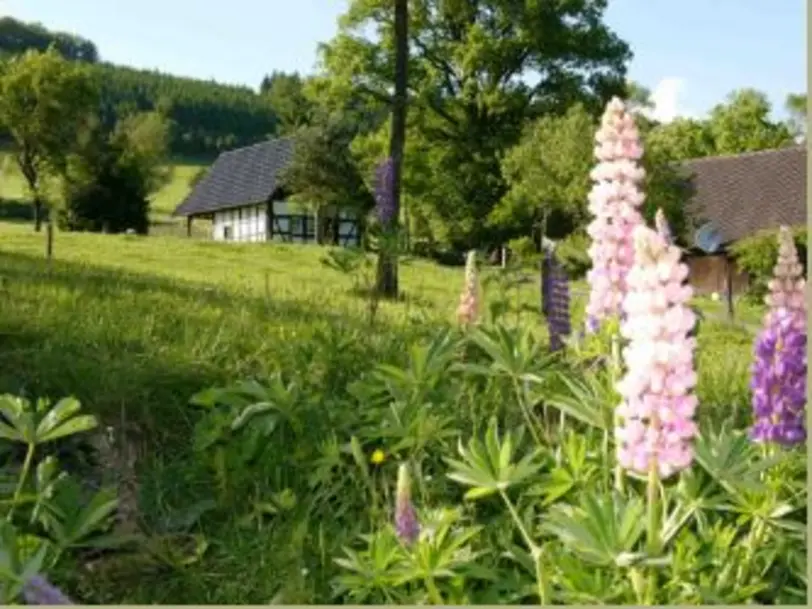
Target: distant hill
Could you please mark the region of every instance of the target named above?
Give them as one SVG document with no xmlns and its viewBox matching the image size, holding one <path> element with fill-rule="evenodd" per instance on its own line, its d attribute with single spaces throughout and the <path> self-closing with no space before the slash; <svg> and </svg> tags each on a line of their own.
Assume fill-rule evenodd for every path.
<svg viewBox="0 0 812 609">
<path fill-rule="evenodd" d="M 172 154 L 199 157 L 212 157 L 224 150 L 256 143 L 276 135 L 277 123 L 275 112 L 266 98 L 250 88 L 170 75 L 158 71 L 144 70 L 102 62 L 96 45 L 91 41 L 75 35 L 49 30 L 40 24 L 26 23 L 10 17 L 2 17 L 0 21 L 0 59 L 34 49 L 44 51 L 52 44 L 66 59 L 87 62 L 100 79 L 105 110 L 115 113 L 122 107 L 135 107 L 141 110 L 163 109 L 174 121 L 171 146 Z"/>
</svg>

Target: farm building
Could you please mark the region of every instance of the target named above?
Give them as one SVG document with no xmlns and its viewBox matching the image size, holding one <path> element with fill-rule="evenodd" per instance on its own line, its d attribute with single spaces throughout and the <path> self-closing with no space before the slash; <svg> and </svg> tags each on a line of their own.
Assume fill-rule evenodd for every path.
<svg viewBox="0 0 812 609">
<path fill-rule="evenodd" d="M 690 182 L 692 210 L 705 221 L 709 221 L 718 232 L 720 245 L 718 251 L 710 255 L 702 255 L 695 251 L 688 258 L 692 285 L 700 293 L 739 293 L 748 287 L 748 278 L 727 254 L 728 247 L 737 241 L 760 231 L 776 229 L 781 225 L 797 226 L 806 224 L 806 174 L 807 152 L 804 144 L 785 148 L 728 156 L 702 158 L 684 162 L 683 168 Z"/>
<path fill-rule="evenodd" d="M 191 234 L 191 224 L 196 217 L 212 220 L 212 239 L 219 241 L 252 242 L 273 240 L 298 243 L 323 242 L 352 246 L 360 245 L 361 219 L 356 211 L 341 209 L 322 209 L 318 215 L 304 206 L 294 204 L 287 200 L 285 190 L 280 183 L 280 175 L 289 165 L 293 157 L 294 141 L 288 138 L 278 138 L 220 154 L 206 174 L 177 208 L 173 215 L 187 217 L 187 234 Z"/>
</svg>

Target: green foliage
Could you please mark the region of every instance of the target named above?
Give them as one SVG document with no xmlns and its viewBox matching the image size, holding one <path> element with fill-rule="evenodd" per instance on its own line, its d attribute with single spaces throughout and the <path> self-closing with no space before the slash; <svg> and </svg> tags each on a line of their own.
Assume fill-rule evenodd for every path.
<svg viewBox="0 0 812 609">
<path fill-rule="evenodd" d="M 772 278 L 773 269 L 777 261 L 778 253 L 778 231 L 761 231 L 737 242 L 732 246 L 731 250 L 739 268 L 748 274 L 750 282 L 749 290 L 751 297 L 760 298 L 766 294 L 768 281 Z M 794 241 L 800 261 L 804 269 L 804 276 L 806 276 L 807 250 L 807 230 L 805 226 L 792 228 Z"/>
<path fill-rule="evenodd" d="M 765 93 L 750 89 L 744 89 L 730 93 L 726 104 L 720 104 L 711 111 L 708 123 L 716 155 L 736 154 L 783 147 L 794 143 L 793 135 L 786 123 L 770 121 L 771 105 Z"/>
<path fill-rule="evenodd" d="M 141 70 L 97 61 L 98 54 L 92 42 L 81 38 L 48 30 L 37 24 L 22 23 L 10 18 L 0 20 L 0 54 L 6 53 L 12 58 L 27 51 L 42 52 L 53 45 L 55 53 L 69 60 L 80 60 L 100 86 L 102 104 L 107 122 L 113 123 L 120 118 L 119 108 L 128 113 L 134 110 L 146 112 L 157 111 L 167 115 L 174 122 L 170 142 L 170 149 L 173 154 L 210 158 L 223 151 L 252 144 L 275 135 L 277 128 L 277 120 L 272 100 L 245 86 L 235 86 L 170 75 L 152 70 Z"/>
<path fill-rule="evenodd" d="M 296 143 L 292 162 L 280 176 L 280 180 L 293 195 L 293 199 L 323 209 L 331 206 L 334 211 L 342 208 L 355 209 L 362 213 L 368 212 L 374 204 L 370 191 L 366 188 L 358 167 L 350 152 L 349 144 L 352 140 L 354 130 L 345 124 L 334 122 L 327 122 L 305 127 L 296 132 Z"/>
<path fill-rule="evenodd" d="M 579 104 L 572 107 L 561 117 L 549 115 L 539 118 L 530 126 L 518 145 L 509 150 L 502 163 L 502 171 L 509 189 L 506 195 L 493 210 L 490 220 L 501 225 L 507 225 L 514 231 L 528 231 L 529 227 L 541 225 L 542 220 L 546 219 L 545 235 L 551 238 L 560 238 L 571 232 L 573 227 L 583 224 L 586 219 L 586 199 L 591 186 L 589 174 L 593 164 L 593 138 L 596 127 L 595 119 Z"/>
<path fill-rule="evenodd" d="M 40 455 L 44 446 L 93 430 L 97 424 L 95 417 L 81 413 L 81 406 L 75 399 L 65 398 L 54 404 L 41 398 L 34 403 L 16 396 L 2 395 L 0 399 L 0 438 L 13 446 L 25 447 L 25 456 L 21 466 L 14 457 L 14 452 L 5 450 L 0 458 L 0 474 L 5 478 L 17 474 L 17 483 L 0 493 L 0 572 L 0 599 L 5 605 L 18 601 L 23 587 L 30 578 L 40 574 L 46 574 L 58 568 L 68 552 L 91 548 L 100 549 L 113 547 L 123 540 L 108 534 L 117 506 L 116 496 L 107 489 L 89 493 L 75 480 L 62 471 L 55 457 Z"/>
<path fill-rule="evenodd" d="M 502 242 L 502 234 L 484 221 L 507 190 L 499 168 L 500 157 L 519 141 L 526 118 L 561 112 L 580 101 L 595 115 L 611 95 L 621 91 L 629 49 L 603 22 L 604 3 L 578 3 L 553 7 L 543 3 L 518 4 L 504 0 L 479 0 L 469 5 L 457 4 L 448 8 L 436 0 L 428 0 L 411 6 L 409 84 L 411 92 L 408 140 L 424 150 L 426 161 L 418 193 L 405 183 L 405 194 L 422 199 L 423 229 L 433 231 L 428 240 L 461 250 Z M 394 33 L 391 24 L 391 4 L 380 0 L 354 0 L 342 19 L 339 34 L 322 48 L 326 94 L 337 100 L 362 94 L 367 105 L 386 104 L 393 83 Z M 533 87 L 519 79 L 529 67 L 546 75 Z"/>
<path fill-rule="evenodd" d="M 53 49 L 46 52 L 28 51 L 7 61 L 0 74 L 0 123 L 8 130 L 15 143 L 14 157 L 34 199 L 36 222 L 39 227 L 39 211 L 43 204 L 43 179 L 48 172 L 58 174 L 64 171 L 69 153 L 73 149 L 77 133 L 89 120 L 98 98 L 96 89 L 84 64 L 70 63 Z"/>
<path fill-rule="evenodd" d="M 591 260 L 588 253 L 588 249 L 591 243 L 590 237 L 583 232 L 575 232 L 556 243 L 556 255 L 559 261 L 565 269 L 568 275 L 571 280 L 577 280 L 584 277 L 591 266 Z"/>
<path fill-rule="evenodd" d="M 0 19 L 0 54 L 18 55 L 30 50 L 44 52 L 52 47 L 66 59 L 93 63 L 98 61 L 98 52 L 94 43 L 81 37 L 63 32 L 57 32 L 51 31 L 39 24 L 25 23 L 6 15 Z"/>
<path fill-rule="evenodd" d="M 61 229 L 116 233 L 132 230 L 139 234 L 147 234 L 149 226 L 149 196 L 162 186 L 167 176 L 165 166 L 169 125 L 164 117 L 156 112 L 135 114 L 122 118 L 109 133 L 101 124 L 89 130 L 66 173 L 64 184 L 64 207 L 60 210 L 59 221 Z"/>
<path fill-rule="evenodd" d="M 341 268 L 353 269 L 352 260 L 329 273 L 319 263 L 325 249 L 308 246 L 216 244 L 182 239 L 60 234 L 60 254 L 47 269 L 41 262 L 41 241 L 24 229 L 3 225 L 0 253 L 3 263 L 0 390 L 77 396 L 103 425 L 118 425 L 123 414 L 142 431 L 145 453 L 138 461 L 139 519 L 148 535 L 132 551 L 71 548 L 48 574 L 70 597 L 90 603 L 329 603 L 376 602 L 482 604 L 598 604 L 804 603 L 806 599 L 805 504 L 806 459 L 803 450 L 760 450 L 745 437 L 750 415 L 747 366 L 753 338 L 748 328 L 704 322 L 699 333 L 699 423 L 702 434 L 692 469 L 662 484 L 661 552 L 649 553 L 640 505 L 646 490 L 637 479 L 625 478 L 622 492 L 615 489 L 613 413 L 618 401 L 609 356 L 612 328 L 555 357 L 549 355 L 538 313 L 537 272 L 520 285 L 516 273 L 485 285 L 483 309 L 509 293 L 535 310 L 462 332 L 450 327 L 463 272 L 416 261 L 400 268 L 404 291 L 423 300 L 382 301 L 375 327 L 368 324 L 366 304 L 347 292 Z M 400 463 L 408 463 L 422 535 L 414 545 L 401 545 L 392 528 L 396 472 Z M 26 520 L 29 508 L 18 507 L 13 520 Z M 77 452 L 64 448 L 65 465 Z"/>
<path fill-rule="evenodd" d="M 260 87 L 260 93 L 267 98 L 279 121 L 279 135 L 286 135 L 305 125 L 309 124 L 313 116 L 313 103 L 306 94 L 302 77 L 297 73 L 290 74 L 274 71 L 271 75 L 263 78 Z"/>
</svg>

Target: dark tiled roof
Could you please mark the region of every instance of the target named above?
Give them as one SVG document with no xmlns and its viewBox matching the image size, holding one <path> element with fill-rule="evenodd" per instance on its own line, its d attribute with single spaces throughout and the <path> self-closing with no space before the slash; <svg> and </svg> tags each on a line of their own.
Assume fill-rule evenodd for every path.
<svg viewBox="0 0 812 609">
<path fill-rule="evenodd" d="M 691 181 L 692 199 L 691 203 L 697 216 L 710 221 L 721 231 L 724 243 L 735 241 L 761 230 L 776 228 L 780 225 L 806 225 L 806 168 L 807 152 L 804 145 L 777 149 L 730 156 L 711 157 L 686 161 L 682 166 Z"/>
<path fill-rule="evenodd" d="M 182 216 L 190 216 L 208 213 L 218 210 L 267 201 L 279 186 L 279 173 L 287 167 L 293 155 L 293 140 L 286 138 L 280 138 L 222 153 L 215 161 L 207 173 L 177 208 L 173 215 Z"/>
</svg>

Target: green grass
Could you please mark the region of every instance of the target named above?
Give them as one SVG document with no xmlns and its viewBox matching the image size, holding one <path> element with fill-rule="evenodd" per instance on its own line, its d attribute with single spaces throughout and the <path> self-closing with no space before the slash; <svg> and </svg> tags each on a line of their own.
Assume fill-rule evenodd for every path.
<svg viewBox="0 0 812 609">
<path fill-rule="evenodd" d="M 336 596 L 332 586 L 340 551 L 387 516 L 369 502 L 369 484 L 386 497 L 396 464 L 394 457 L 370 473 L 351 461 L 347 447 L 350 437 L 360 438 L 363 451 L 403 452 L 398 444 L 444 432 L 443 448 L 424 456 L 426 468 L 437 468 L 438 454 L 452 455 L 457 436 L 478 433 L 490 415 L 516 416 L 502 390 L 471 384 L 461 396 L 429 399 L 429 411 L 400 432 L 372 395 L 356 393 L 377 363 L 406 366 L 417 345 L 442 335 L 453 320 L 463 272 L 415 259 L 400 268 L 402 300 L 382 303 L 374 326 L 369 325 L 367 300 L 350 289 L 349 279 L 321 265 L 324 247 L 277 244 L 225 244 L 183 237 L 185 226 L 171 215 L 200 166 L 176 163 L 169 182 L 153 199 L 151 236 L 56 233 L 52 263 L 43 260 L 44 239 L 25 222 L 0 222 L 0 392 L 57 398 L 72 395 L 137 449 L 137 499 L 146 543 L 135 552 L 110 554 L 99 560 L 74 555 L 53 577 L 82 603 L 306 604 L 348 599 Z M 305 429 L 297 437 L 271 441 L 262 459 L 247 466 L 229 462 L 221 475 L 210 451 L 195 450 L 204 410 L 188 403 L 198 391 L 249 379 L 267 383 L 277 375 L 296 385 Z M 740 429 L 749 421 L 748 369 L 751 357 L 752 325 L 760 323 L 763 308 L 737 301 L 737 326 L 723 322 L 725 303 L 696 299 L 708 319 L 701 327 L 697 362 L 703 421 L 715 427 L 732 422 Z M 539 289 L 535 271 L 513 291 L 497 287 L 497 270 L 485 269 L 485 312 L 502 299 L 513 307 L 503 320 L 545 338 L 538 312 Z M 16 170 L 0 158 L 0 199 L 25 201 L 25 191 Z M 582 327 L 585 284 L 577 282 L 572 307 L 574 327 Z M 457 497 L 436 476 L 425 496 Z M 273 503 L 288 490 L 297 499 L 289 514 Z M 191 552 L 194 539 L 206 541 L 206 551 L 195 561 Z M 198 223 L 198 235 L 208 228 Z"/>
<path fill-rule="evenodd" d="M 332 531 L 313 521 L 273 519 L 264 524 L 245 524 L 245 508 L 295 484 L 277 467 L 252 470 L 231 488 L 230 508 L 198 520 L 188 514 L 217 494 L 206 461 L 193 450 L 193 430 L 201 411 L 189 405 L 190 396 L 205 388 L 253 378 L 265 381 L 279 372 L 303 386 L 311 408 L 325 409 L 313 421 L 335 425 L 336 440 L 343 443 L 354 430 L 341 428 L 341 412 L 354 402 L 347 390 L 379 361 L 403 365 L 413 343 L 436 336 L 453 319 L 463 272 L 417 260 L 401 268 L 402 301 L 383 303 L 376 327 L 369 328 L 365 300 L 349 291 L 347 279 L 318 263 L 325 250 L 316 246 L 224 244 L 166 236 L 144 237 L 57 233 L 52 265 L 44 263 L 42 238 L 24 224 L 0 224 L 0 391 L 55 398 L 73 394 L 106 425 L 123 426 L 142 454 L 138 467 L 143 525 L 157 539 L 164 539 L 169 521 L 191 517 L 192 531 L 205 537 L 210 547 L 202 559 L 184 567 L 168 567 L 149 554 L 109 558 L 88 571 L 80 561 L 57 577 L 86 603 L 266 603 L 274 599 L 293 604 L 329 601 L 327 574 L 336 570 L 331 558 L 363 528 Z M 752 336 L 747 330 L 709 321 L 702 330 L 699 361 L 702 392 L 716 419 L 745 418 L 746 372 Z M 537 308 L 538 284 L 533 280 L 517 289 L 517 303 Z M 534 312 L 509 313 L 507 320 L 544 332 Z M 181 190 L 179 172 L 169 192 L 159 196 L 164 213 Z M 313 436 L 318 445 L 301 447 L 306 455 L 318 450 L 332 432 L 323 427 Z M 579 325 L 583 301 L 577 298 L 572 307 Z M 485 294 L 490 303 L 503 294 L 491 287 Z M 500 406 L 488 402 L 477 405 L 486 413 Z M 293 444 L 282 451 L 300 450 Z"/>
</svg>

